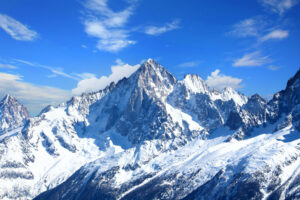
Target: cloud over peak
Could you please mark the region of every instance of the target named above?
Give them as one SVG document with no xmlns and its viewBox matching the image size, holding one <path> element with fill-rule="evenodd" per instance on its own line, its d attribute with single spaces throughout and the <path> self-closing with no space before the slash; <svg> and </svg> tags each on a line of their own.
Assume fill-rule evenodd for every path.
<svg viewBox="0 0 300 200">
<path fill-rule="evenodd" d="M 234 89 L 242 88 L 243 86 L 241 85 L 242 79 L 236 78 L 222 74 L 221 74 L 219 69 L 217 69 L 211 73 L 212 74 L 208 76 L 206 81 L 205 81 L 207 85 L 211 88 L 217 88 L 215 89 L 221 90 L 227 87 L 230 87 Z"/>
<path fill-rule="evenodd" d="M 68 91 L 64 90 L 53 87 L 36 85 L 23 81 L 21 75 L 12 74 L 8 73 L 4 73 L 0 72 L 0 95 L 4 95 L 8 93 L 21 100 L 34 114 L 38 114 L 42 108 L 49 104 L 58 104 L 67 100 L 72 94 Z"/>
<path fill-rule="evenodd" d="M 88 77 L 78 82 L 77 87 L 72 90 L 72 94 L 79 95 L 85 92 L 93 92 L 98 91 L 105 88 L 106 87 L 112 82 L 118 83 L 117 82 L 125 77 L 127 78 L 137 70 L 140 66 L 139 64 L 137 65 L 132 66 L 124 63 L 119 59 L 116 60 L 116 65 L 111 66 L 111 71 L 112 73 L 108 76 L 102 76 L 98 78 L 94 76 L 90 77 Z"/>
</svg>

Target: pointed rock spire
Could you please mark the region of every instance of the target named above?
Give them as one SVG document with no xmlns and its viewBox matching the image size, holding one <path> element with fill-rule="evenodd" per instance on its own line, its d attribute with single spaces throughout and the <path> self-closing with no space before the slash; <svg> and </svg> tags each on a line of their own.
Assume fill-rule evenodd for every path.
<svg viewBox="0 0 300 200">
<path fill-rule="evenodd" d="M 13 97 L 7 94 L 1 101 L 0 104 L 0 135 L 1 133 L 1 132 L 9 130 L 22 126 L 29 117 L 29 115 L 27 109 L 22 105 Z"/>
</svg>

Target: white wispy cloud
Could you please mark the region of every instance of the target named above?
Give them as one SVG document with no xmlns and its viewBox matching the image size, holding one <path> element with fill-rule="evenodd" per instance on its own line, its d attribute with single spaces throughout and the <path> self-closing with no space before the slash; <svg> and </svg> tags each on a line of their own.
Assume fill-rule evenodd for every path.
<svg viewBox="0 0 300 200">
<path fill-rule="evenodd" d="M 298 0 L 259 0 L 260 3 L 265 7 L 273 12 L 277 13 L 281 15 L 283 15 L 286 11 L 290 9 L 294 6 L 300 1 Z"/>
<path fill-rule="evenodd" d="M 163 26 L 147 26 L 141 25 L 137 27 L 132 28 L 128 28 L 128 23 L 130 18 L 134 13 L 136 7 L 139 0 L 125 0 L 128 4 L 128 6 L 122 10 L 118 11 L 112 10 L 108 4 L 108 0 L 85 0 L 84 6 L 85 8 L 83 18 L 83 23 L 85 32 L 90 36 L 98 39 L 96 47 L 100 50 L 104 51 L 113 52 L 117 52 L 129 46 L 136 44 L 138 42 L 134 39 L 131 39 L 132 33 L 136 31 L 140 31 L 146 34 L 153 35 L 159 35 L 169 31 L 174 30 L 179 28 L 179 20 L 175 20 L 170 23 L 167 23 Z"/>
<path fill-rule="evenodd" d="M 144 31 L 146 34 L 151 35 L 159 35 L 164 33 L 170 31 L 180 28 L 179 24 L 179 20 L 175 20 L 170 23 L 167 23 L 163 26 L 147 26 Z"/>
<path fill-rule="evenodd" d="M 191 61 L 183 63 L 182 63 L 177 66 L 179 67 L 196 67 L 197 66 L 202 62 L 198 61 Z"/>
<path fill-rule="evenodd" d="M 289 36 L 289 32 L 288 30 L 276 29 L 273 27 L 260 17 L 255 17 L 253 18 L 249 18 L 241 21 L 237 23 L 232 26 L 232 30 L 228 33 L 231 35 L 244 38 L 247 37 L 252 37 L 256 38 L 259 42 L 259 43 L 264 42 L 268 40 L 275 39 L 283 39 L 288 37 Z"/>
<path fill-rule="evenodd" d="M 4 69 L 17 69 L 17 67 L 13 65 L 9 64 L 1 64 L 0 62 L 0 70 L 1 68 Z"/>
<path fill-rule="evenodd" d="M 265 26 L 265 22 L 261 19 L 257 18 L 249 18 L 244 20 L 243 20 L 233 25 L 232 30 L 228 33 L 230 34 L 239 37 L 248 37 L 250 36 L 255 37 L 259 37 L 261 31 L 264 27 Z"/>
<path fill-rule="evenodd" d="M 53 77 L 60 76 L 71 79 L 78 81 L 81 80 L 80 74 L 69 74 L 65 72 L 64 72 L 63 68 L 55 67 L 53 67 L 36 63 L 35 63 L 20 59 L 15 59 L 15 61 L 16 61 L 23 64 L 28 65 L 32 67 L 36 67 L 41 68 L 48 70 L 53 74 L 48 76 L 51 77 Z M 52 76 L 55 75 L 57 76 Z"/>
<path fill-rule="evenodd" d="M 264 65 L 270 62 L 270 60 L 268 56 L 262 56 L 260 51 L 256 51 L 251 53 L 246 54 L 242 57 L 238 59 L 235 60 L 233 64 L 234 67 L 255 67 Z"/>
<path fill-rule="evenodd" d="M 210 76 L 207 77 L 206 81 L 205 81 L 210 88 L 215 88 L 219 90 L 221 90 L 225 88 L 226 87 L 230 87 L 234 89 L 241 88 L 244 86 L 240 84 L 243 80 L 239 78 L 234 78 L 234 77 L 222 74 L 221 74 L 219 69 L 216 69 L 216 70 L 212 72 Z"/>
<path fill-rule="evenodd" d="M 262 37 L 261 36 L 261 41 L 265 41 L 273 39 L 283 39 L 288 37 L 289 33 L 288 31 L 279 29 L 278 30 L 274 30 Z"/>
<path fill-rule="evenodd" d="M 278 66 L 271 65 L 267 68 L 273 71 L 276 71 L 280 69 L 280 67 Z"/>
<path fill-rule="evenodd" d="M 11 17 L 3 14 L 0 14 L 0 28 L 1 28 L 13 38 L 16 40 L 27 41 L 31 41 L 37 38 L 38 37 L 38 33 L 35 31 L 31 30 L 25 25 Z"/>
<path fill-rule="evenodd" d="M 21 75 L 0 72 L 0 95 L 4 95 L 8 93 L 15 97 L 19 99 L 27 106 L 31 113 L 38 114 L 42 108 L 49 104 L 54 105 L 61 103 L 69 99 L 71 95 L 70 91 L 60 89 L 53 87 L 36 85 L 23 81 Z"/>
<path fill-rule="evenodd" d="M 128 46 L 136 43 L 136 41 L 129 39 L 129 31 L 124 27 L 133 13 L 136 1 L 128 1 L 129 6 L 122 11 L 116 12 L 109 8 L 106 0 L 87 0 L 85 4 L 86 12 L 83 23 L 85 27 L 85 32 L 89 35 L 93 37 L 98 38 L 97 49 L 112 52 L 116 52 Z"/>
<path fill-rule="evenodd" d="M 108 86 L 111 82 L 115 82 L 116 83 L 120 80 L 125 77 L 128 77 L 137 70 L 140 66 L 139 64 L 137 65 L 132 66 L 124 63 L 119 59 L 116 60 L 116 65 L 113 65 L 111 68 L 112 73 L 108 76 L 102 76 L 98 78 L 94 76 L 88 77 L 78 82 L 77 87 L 72 90 L 73 94 L 77 95 L 81 94 L 85 92 L 92 92 L 97 91 L 103 89 Z"/>
</svg>

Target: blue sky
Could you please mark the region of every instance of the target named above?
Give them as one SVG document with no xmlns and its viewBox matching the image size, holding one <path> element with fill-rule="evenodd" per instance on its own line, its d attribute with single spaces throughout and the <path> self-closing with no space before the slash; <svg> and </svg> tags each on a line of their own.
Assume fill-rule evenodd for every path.
<svg viewBox="0 0 300 200">
<path fill-rule="evenodd" d="M 100 89 L 112 80 L 117 80 L 122 77 L 128 76 L 137 69 L 139 64 L 148 58 L 153 58 L 160 63 L 178 79 L 182 79 L 185 73 L 194 73 L 200 75 L 212 87 L 221 89 L 225 86 L 230 86 L 248 95 L 258 93 L 266 98 L 284 88 L 287 81 L 299 68 L 300 48 L 300 4 L 298 0 L 201 0 L 191 0 L 187 1 L 177 0 L 63 0 L 22 0 L 1 0 L 0 5 L 0 96 L 9 93 L 15 96 L 28 107 L 33 115 L 38 113 L 40 109 L 48 104 L 57 104 L 66 100 L 73 95 L 77 95 L 84 91 L 91 91 Z"/>
</svg>

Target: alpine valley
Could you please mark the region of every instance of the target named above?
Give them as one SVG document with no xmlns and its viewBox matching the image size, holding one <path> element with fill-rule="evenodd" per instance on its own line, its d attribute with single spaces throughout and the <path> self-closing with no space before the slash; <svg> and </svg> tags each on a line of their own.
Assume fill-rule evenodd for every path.
<svg viewBox="0 0 300 200">
<path fill-rule="evenodd" d="M 188 200 L 209 199 L 300 199 L 300 70 L 289 80 L 285 89 L 275 94 L 269 102 L 256 94 L 248 97 L 228 87 L 221 92 L 209 87 L 198 75 L 189 74 L 182 80 L 178 80 L 154 60 L 150 59 L 144 63 L 130 76 L 108 86 L 103 90 L 74 97 L 56 107 L 51 106 L 45 107 L 37 117 L 30 118 L 25 107 L 19 104 L 17 100 L 8 95 L 0 102 L 0 199 L 38 199 L 52 200 L 127 199 L 143 200 L 154 199 L 184 199 Z"/>
</svg>

